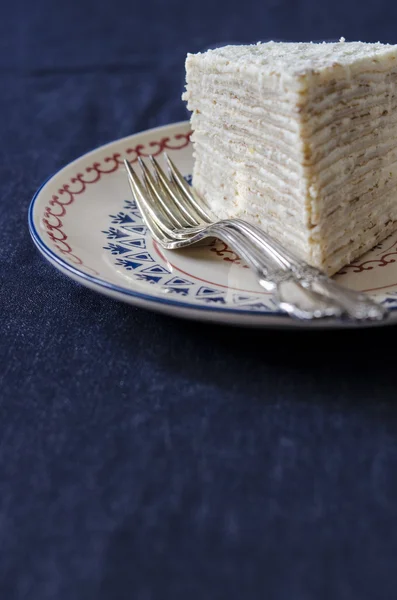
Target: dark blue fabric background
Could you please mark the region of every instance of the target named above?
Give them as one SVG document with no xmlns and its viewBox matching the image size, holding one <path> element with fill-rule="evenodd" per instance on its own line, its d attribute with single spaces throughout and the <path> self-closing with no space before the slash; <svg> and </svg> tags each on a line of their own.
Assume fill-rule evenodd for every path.
<svg viewBox="0 0 397 600">
<path fill-rule="evenodd" d="M 44 179 L 82 153 L 121 136 L 187 117 L 180 97 L 183 86 L 185 53 L 224 43 L 266 40 L 328 40 L 337 39 L 397 42 L 397 4 L 393 2 L 282 0 L 241 1 L 189 0 L 94 1 L 18 0 L 0 4 L 0 321 L 0 598 L 6 600 L 258 600 L 392 600 L 397 590 L 397 478 L 396 329 L 324 333 L 249 331 L 183 322 L 116 303 L 76 285 L 44 261 L 33 246 L 26 227 L 28 202 Z"/>
</svg>

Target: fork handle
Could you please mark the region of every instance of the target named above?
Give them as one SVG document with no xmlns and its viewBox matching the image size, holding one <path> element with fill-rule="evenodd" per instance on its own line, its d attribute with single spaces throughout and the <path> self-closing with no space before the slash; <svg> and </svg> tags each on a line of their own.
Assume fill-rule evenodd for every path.
<svg viewBox="0 0 397 600">
<path fill-rule="evenodd" d="M 273 293 L 273 299 L 281 310 L 298 319 L 309 319 L 340 316 L 342 311 L 339 305 L 330 298 L 325 297 L 319 293 L 304 286 L 292 271 L 281 269 L 274 258 L 263 254 L 248 236 L 223 222 L 211 225 L 205 230 L 205 236 L 212 235 L 225 241 L 247 264 L 256 273 L 258 282 L 266 291 Z"/>
<path fill-rule="evenodd" d="M 365 294 L 342 287 L 320 270 L 298 259 L 290 252 L 283 248 L 262 230 L 251 224 L 239 219 L 226 219 L 209 224 L 201 225 L 178 231 L 177 236 L 181 241 L 175 243 L 175 247 L 185 246 L 186 236 L 191 244 L 207 236 L 212 232 L 214 236 L 221 238 L 233 248 L 233 240 L 226 241 L 224 231 L 234 231 L 250 242 L 249 255 L 242 255 L 243 250 L 238 251 L 234 245 L 236 251 L 250 266 L 258 271 L 256 267 L 250 263 L 250 257 L 254 248 L 257 253 L 257 258 L 263 278 L 261 284 L 266 290 L 274 290 L 276 286 L 279 294 L 286 286 L 284 277 L 299 283 L 300 289 L 304 288 L 312 293 L 312 298 L 317 302 L 321 302 L 323 307 L 332 306 L 335 314 L 337 313 L 336 306 L 340 307 L 338 313 L 355 320 L 381 320 L 386 318 L 389 314 L 386 308 L 373 300 Z M 288 294 L 292 291 L 290 284 Z"/>
<path fill-rule="evenodd" d="M 305 287 L 309 288 L 339 304 L 345 314 L 354 319 L 383 319 L 387 314 L 386 308 L 373 300 L 367 294 L 348 289 L 340 285 L 320 270 L 297 258 L 294 254 L 282 247 L 279 243 L 268 236 L 263 230 L 256 226 L 239 219 L 229 219 L 230 225 L 248 236 L 266 255 L 271 255 L 274 259 L 283 269 L 292 270 Z"/>
</svg>

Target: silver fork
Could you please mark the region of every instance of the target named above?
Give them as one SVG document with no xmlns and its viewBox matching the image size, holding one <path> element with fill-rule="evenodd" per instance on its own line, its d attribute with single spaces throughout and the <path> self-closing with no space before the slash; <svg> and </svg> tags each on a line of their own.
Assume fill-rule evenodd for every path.
<svg viewBox="0 0 397 600">
<path fill-rule="evenodd" d="M 179 172 L 169 157 L 165 155 L 169 173 L 168 178 L 154 157 L 150 157 L 154 175 L 140 158 L 139 163 L 143 173 L 144 186 L 128 161 L 124 161 L 133 195 L 144 220 L 155 240 L 164 248 L 175 249 L 189 246 L 207 237 L 217 237 L 224 240 L 256 273 L 260 285 L 272 293 L 275 301 L 282 310 L 299 319 L 307 319 L 344 316 L 357 320 L 379 320 L 385 318 L 387 310 L 365 295 L 343 288 L 323 273 L 300 260 L 265 233 L 262 229 L 240 219 L 217 220 L 205 203 Z"/>
</svg>

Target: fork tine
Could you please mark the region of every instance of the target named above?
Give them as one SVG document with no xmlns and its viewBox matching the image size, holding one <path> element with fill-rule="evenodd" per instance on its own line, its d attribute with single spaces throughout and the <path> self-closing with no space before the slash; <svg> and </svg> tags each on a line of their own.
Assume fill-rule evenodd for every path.
<svg viewBox="0 0 397 600">
<path fill-rule="evenodd" d="M 181 210 L 178 204 L 180 201 L 180 193 L 175 185 L 166 175 L 153 155 L 149 156 L 152 166 L 155 180 L 165 197 L 169 197 L 170 200 L 168 208 L 174 212 L 174 216 L 181 220 L 184 226 L 188 226 L 197 225 L 197 223 L 194 215 L 187 214 Z"/>
<path fill-rule="evenodd" d="M 199 216 L 206 222 L 209 223 L 213 221 L 210 216 L 210 212 L 202 200 L 187 183 L 183 176 L 169 157 L 167 153 L 164 154 L 171 176 L 177 187 L 180 190 L 184 200 L 189 207 L 190 211 L 194 209 Z"/>
<path fill-rule="evenodd" d="M 172 198 L 174 204 L 180 211 L 181 215 L 185 222 L 184 224 L 190 226 L 195 226 L 201 223 L 196 219 L 194 215 L 191 210 L 187 210 L 185 204 L 181 199 L 179 195 L 175 193 L 175 189 L 171 182 L 166 176 L 155 157 L 151 156 L 151 161 L 155 172 L 158 179 L 166 193 Z"/>
<path fill-rule="evenodd" d="M 191 215 L 187 216 L 180 209 L 178 205 L 176 196 L 179 193 L 174 184 L 165 176 L 164 172 L 152 154 L 149 157 L 152 164 L 152 170 L 155 182 L 158 187 L 159 195 L 166 199 L 166 204 L 169 211 L 174 215 L 175 221 L 178 221 L 179 227 L 191 227 L 192 223 L 196 225 L 194 219 Z"/>
<path fill-rule="evenodd" d="M 146 198 L 144 189 L 140 180 L 131 165 L 125 158 L 124 163 L 128 176 L 128 178 L 132 194 L 140 212 L 143 220 L 150 231 L 154 239 L 160 243 L 160 244 L 165 241 L 169 241 L 171 237 L 162 227 L 161 223 L 157 217 L 156 213 L 152 209 Z"/>
<path fill-rule="evenodd" d="M 187 223 L 182 222 L 178 216 L 167 204 L 165 199 L 168 195 L 159 193 L 157 183 L 154 178 L 152 174 L 142 159 L 139 156 L 138 161 L 143 173 L 144 182 L 148 192 L 162 208 L 164 212 L 170 221 L 170 225 L 175 226 L 181 228 Z"/>
</svg>

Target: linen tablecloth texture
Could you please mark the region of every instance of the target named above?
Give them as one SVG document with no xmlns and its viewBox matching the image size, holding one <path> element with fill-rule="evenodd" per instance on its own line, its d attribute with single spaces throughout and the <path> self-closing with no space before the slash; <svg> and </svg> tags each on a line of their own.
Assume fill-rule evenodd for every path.
<svg viewBox="0 0 397 600">
<path fill-rule="evenodd" d="M 188 118 L 182 100 L 185 53 L 225 43 L 276 40 L 334 40 L 343 35 L 349 40 L 397 42 L 397 4 L 391 2 L 266 0 L 258 2 L 156 0 L 99 2 L 82 1 L 18 0 L 2 4 L 0 23 L 0 195 L 1 199 L 0 374 L 0 597 L 5 600 L 197 600 L 392 600 L 397 590 L 397 377 L 394 327 L 368 331 L 321 333 L 252 331 L 186 322 L 136 309 L 94 294 L 58 273 L 35 250 L 26 228 L 29 200 L 43 180 L 79 155 L 103 143 L 147 128 Z"/>
</svg>

